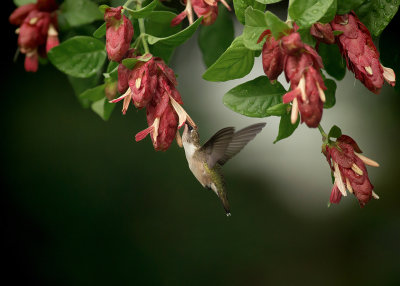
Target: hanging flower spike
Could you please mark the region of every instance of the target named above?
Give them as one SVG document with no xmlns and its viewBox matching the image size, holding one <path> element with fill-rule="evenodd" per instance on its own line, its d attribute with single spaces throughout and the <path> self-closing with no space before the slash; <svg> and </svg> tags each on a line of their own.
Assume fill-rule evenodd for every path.
<svg viewBox="0 0 400 286">
<path fill-rule="evenodd" d="M 370 182 L 365 164 L 366 165 L 378 167 L 378 163 L 360 154 L 361 151 L 355 141 L 350 137 L 346 135 L 341 135 L 336 142 L 329 143 L 323 147 L 323 152 L 331 168 L 334 178 L 334 183 L 329 202 L 337 204 L 340 202 L 342 196 L 347 196 L 346 190 L 355 195 L 358 200 L 361 207 L 363 207 L 369 202 L 371 198 L 379 199 L 379 197 L 373 190 L 373 186 Z"/>
<path fill-rule="evenodd" d="M 130 75 L 128 83 L 130 88 L 132 92 L 132 98 L 134 105 L 138 108 L 142 108 L 146 106 L 152 99 L 155 91 L 157 87 L 157 69 L 156 64 L 154 58 L 152 58 L 146 62 L 138 62 Z"/>
<path fill-rule="evenodd" d="M 225 0 L 185 0 L 184 3 L 186 5 L 185 10 L 176 16 L 171 22 L 171 26 L 175 26 L 182 22 L 187 16 L 188 18 L 190 26 L 193 22 L 193 9 L 198 18 L 203 17 L 202 24 L 205 25 L 212 25 L 215 21 L 218 15 L 218 2 L 220 2 L 230 11 L 232 10 Z"/>
<path fill-rule="evenodd" d="M 263 46 L 262 51 L 262 59 L 263 69 L 268 78 L 271 82 L 277 79 L 282 72 L 283 71 L 284 55 L 280 48 L 279 41 L 276 41 L 272 36 L 270 30 L 266 30 L 260 36 L 257 43 L 261 42 L 265 36 L 267 39 Z"/>
<path fill-rule="evenodd" d="M 115 8 L 107 8 L 104 14 L 104 19 L 106 23 L 106 48 L 109 59 L 114 61 L 119 62 L 125 57 L 130 47 L 130 45 L 134 32 L 133 26 L 129 19 L 126 16 L 122 15 L 122 6 Z"/>
<path fill-rule="evenodd" d="M 297 120 L 299 110 L 301 115 L 301 121 L 306 123 L 310 127 L 314 128 L 317 127 L 322 117 L 323 107 L 325 100 L 324 90 L 327 90 L 319 70 L 323 67 L 321 58 L 312 47 L 307 45 L 302 42 L 299 33 L 294 32 L 289 35 L 282 37 L 280 43 L 281 49 L 284 55 L 284 70 L 287 81 L 290 82 L 291 90 L 283 96 L 283 102 L 286 103 L 292 102 L 291 121 L 293 125 Z"/>
<path fill-rule="evenodd" d="M 53 0 L 39 0 L 34 4 L 32 3 L 24 5 L 18 8 L 10 15 L 9 20 L 11 24 L 21 26 L 17 29 L 18 39 L 18 45 L 21 53 L 26 55 L 24 65 L 27 72 L 36 72 L 38 69 L 39 54 L 42 57 L 46 57 L 49 50 L 59 44 L 57 28 L 57 16 L 54 11 L 58 8 L 58 4 Z"/>
<path fill-rule="evenodd" d="M 362 82 L 369 90 L 377 94 L 379 93 L 385 79 L 390 85 L 395 86 L 395 75 L 392 69 L 388 68 L 382 66 L 379 60 L 379 53 L 374 44 L 370 33 L 364 24 L 360 22 L 360 21 L 353 11 L 349 13 L 344 15 L 336 15 L 334 19 L 331 23 L 333 30 L 342 32 L 342 34 L 336 36 L 338 45 L 344 58 L 346 59 L 348 69 L 354 73 L 356 78 Z"/>
</svg>

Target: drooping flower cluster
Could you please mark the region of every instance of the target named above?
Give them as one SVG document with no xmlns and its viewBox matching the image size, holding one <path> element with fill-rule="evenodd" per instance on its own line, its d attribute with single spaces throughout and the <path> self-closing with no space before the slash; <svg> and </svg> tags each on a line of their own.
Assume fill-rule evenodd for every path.
<svg viewBox="0 0 400 286">
<path fill-rule="evenodd" d="M 354 73 L 356 78 L 360 80 L 369 90 L 375 93 L 379 93 L 385 79 L 390 85 L 395 86 L 395 74 L 393 70 L 382 65 L 379 60 L 379 53 L 374 44 L 369 31 L 364 24 L 360 22 L 360 21 L 353 11 L 344 15 L 336 15 L 334 19 L 331 23 L 333 30 L 342 32 L 341 34 L 336 36 L 338 45 L 344 58 L 346 59 L 348 69 Z"/>
<path fill-rule="evenodd" d="M 25 70 L 29 72 L 36 72 L 38 69 L 39 56 L 46 57 L 48 51 L 59 44 L 57 28 L 58 27 L 56 9 L 58 8 L 58 4 L 53 0 L 37 0 L 37 2 L 24 5 L 19 7 L 10 15 L 9 20 L 10 23 L 20 27 L 15 31 L 18 35 L 18 44 L 20 52 L 25 55 Z"/>
<path fill-rule="evenodd" d="M 321 58 L 312 47 L 302 42 L 299 33 L 293 31 L 288 35 L 284 36 L 278 40 L 274 39 L 268 29 L 259 37 L 259 43 L 264 37 L 268 37 L 262 49 L 262 58 L 264 71 L 270 80 L 275 80 L 284 70 L 287 81 L 290 82 L 291 90 L 283 96 L 283 102 L 286 103 L 292 102 L 291 122 L 294 124 L 297 120 L 299 110 L 301 115 L 301 121 L 306 123 L 310 127 L 316 128 L 321 120 L 325 96 L 324 91 L 326 88 L 319 70 L 323 67 Z"/>
<path fill-rule="evenodd" d="M 120 64 L 118 68 L 118 89 L 122 96 L 112 101 L 114 103 L 124 99 L 122 112 L 125 114 L 131 102 L 138 108 L 146 108 L 147 112 L 147 121 L 149 127 L 135 135 L 136 141 L 140 141 L 150 134 L 155 150 L 167 150 L 176 136 L 178 136 L 178 145 L 180 139 L 178 129 L 183 126 L 187 119 L 193 127 L 195 124 L 186 113 L 181 106 L 183 103 L 180 95 L 176 87 L 177 83 L 174 72 L 165 63 L 161 58 L 154 57 L 148 54 L 142 56 L 136 55 L 134 51 L 130 50 L 129 57 L 138 59 L 138 61 L 132 70 Z"/>
<path fill-rule="evenodd" d="M 104 19 L 106 23 L 106 48 L 109 59 L 114 61 L 119 62 L 125 57 L 130 47 L 130 44 L 134 34 L 134 30 L 133 26 L 131 22 L 126 16 L 122 15 L 122 6 L 115 8 L 107 8 L 104 14 Z"/>
<path fill-rule="evenodd" d="M 123 100 L 123 105 L 122 112 L 125 114 L 131 102 L 139 109 L 146 108 L 148 127 L 136 135 L 136 141 L 140 141 L 150 134 L 155 150 L 167 150 L 176 136 L 179 145 L 181 142 L 178 130 L 187 120 L 191 122 L 192 126 L 196 126 L 181 106 L 183 103 L 180 95 L 176 88 L 177 83 L 174 72 L 167 66 L 161 58 L 154 57 L 150 54 L 141 55 L 134 49 L 130 49 L 130 45 L 134 32 L 132 24 L 129 19 L 122 14 L 122 6 L 115 8 L 107 8 L 105 12 L 104 18 L 106 22 L 106 47 L 109 59 L 120 63 L 118 67 L 118 81 L 117 86 L 118 92 L 123 95 L 109 102 L 115 103 Z M 123 59 L 134 59 L 138 62 L 131 69 L 122 64 Z"/>
<path fill-rule="evenodd" d="M 378 167 L 378 163 L 360 154 L 362 152 L 355 141 L 349 136 L 345 135 L 341 135 L 336 142 L 332 142 L 323 146 L 323 152 L 330 166 L 334 178 L 334 182 L 329 202 L 337 204 L 340 202 L 342 196 L 347 196 L 346 189 L 355 195 L 358 200 L 361 207 L 363 207 L 369 202 L 371 198 L 380 199 L 373 190 L 373 186 L 370 182 L 365 164 L 366 165 Z"/>
<path fill-rule="evenodd" d="M 212 25 L 217 18 L 218 14 L 218 2 L 220 2 L 230 11 L 232 10 L 225 0 L 185 0 L 184 2 L 186 6 L 185 10 L 178 15 L 171 21 L 171 25 L 174 26 L 178 25 L 180 23 L 187 17 L 189 21 L 189 25 L 193 23 L 193 9 L 198 18 L 203 17 L 202 22 L 203 25 Z"/>
</svg>

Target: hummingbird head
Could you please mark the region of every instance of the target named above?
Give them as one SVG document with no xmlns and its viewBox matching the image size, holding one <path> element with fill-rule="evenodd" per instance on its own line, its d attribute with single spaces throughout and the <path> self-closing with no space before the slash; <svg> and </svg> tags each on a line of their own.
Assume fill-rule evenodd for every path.
<svg viewBox="0 0 400 286">
<path fill-rule="evenodd" d="M 199 138 L 197 130 L 187 122 L 186 121 L 182 137 L 182 142 L 188 144 L 198 144 L 199 140 Z"/>
</svg>

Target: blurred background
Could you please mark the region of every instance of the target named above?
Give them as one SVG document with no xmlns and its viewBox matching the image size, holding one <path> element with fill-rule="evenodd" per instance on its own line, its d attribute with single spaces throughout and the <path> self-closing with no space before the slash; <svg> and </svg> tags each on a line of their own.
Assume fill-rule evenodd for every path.
<svg viewBox="0 0 400 286">
<path fill-rule="evenodd" d="M 262 74 L 261 60 L 257 58 L 253 71 L 243 79 L 224 83 L 213 83 L 202 80 L 201 76 L 205 70 L 195 36 L 177 50 L 170 64 L 178 75 L 179 87 L 187 110 L 198 124 L 203 142 L 219 129 L 228 126 L 240 128 L 256 122 L 268 122 L 263 132 L 226 166 L 224 170 L 233 217 L 227 218 L 215 194 L 202 188 L 188 168 L 183 150 L 174 143 L 167 152 L 155 152 L 149 139 L 136 143 L 133 136 L 146 126 L 145 112 L 130 109 L 126 116 L 120 115 L 120 103 L 108 123 L 104 122 L 94 113 L 81 107 L 65 76 L 49 65 L 41 66 L 36 74 L 24 73 L 22 56 L 13 64 L 17 38 L 7 20 L 14 7 L 10 2 L 3 19 L 5 37 L 2 42 L 6 52 L 2 61 L 1 106 L 2 210 L 3 248 L 3 285 L 26 283 L 30 285 L 331 285 L 400 285 L 400 196 L 398 187 L 400 95 L 386 85 L 379 96 L 372 94 L 348 72 L 344 80 L 338 83 L 336 107 L 324 111 L 322 125 L 328 130 L 334 123 L 356 140 L 366 155 L 382 164 L 378 169 L 368 168 L 370 178 L 381 198 L 361 209 L 353 196 L 344 197 L 339 205 L 327 206 L 332 186 L 328 164 L 320 152 L 321 138 L 318 131 L 301 125 L 290 138 L 273 145 L 280 124 L 277 118 L 256 119 L 246 118 L 227 109 L 222 103 L 223 94 L 232 87 Z M 398 18 L 385 33 L 396 32 L 399 26 Z M 274 12 L 280 13 L 284 6 L 274 5 Z M 241 25 L 236 23 L 236 34 L 241 34 Z"/>
</svg>

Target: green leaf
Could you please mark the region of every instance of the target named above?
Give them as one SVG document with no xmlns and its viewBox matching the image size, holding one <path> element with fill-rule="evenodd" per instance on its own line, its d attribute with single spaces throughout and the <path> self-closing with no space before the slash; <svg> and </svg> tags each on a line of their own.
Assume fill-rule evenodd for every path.
<svg viewBox="0 0 400 286">
<path fill-rule="evenodd" d="M 71 27 L 75 27 L 83 25 L 89 24 L 97 20 L 103 20 L 103 15 L 99 10 L 97 5 L 93 2 L 89 0 L 65 0 L 61 6 L 61 12 L 68 23 Z"/>
<path fill-rule="evenodd" d="M 342 14 L 346 14 L 353 10 L 354 10 L 357 8 L 367 0 L 337 0 L 337 14 L 342 15 Z"/>
<path fill-rule="evenodd" d="M 263 11 L 265 10 L 266 5 L 262 4 L 261 3 L 254 0 L 233 0 L 234 8 L 237 19 L 244 25 L 245 23 L 245 12 L 246 8 L 250 6 L 254 8 L 255 9 Z"/>
<path fill-rule="evenodd" d="M 339 138 L 342 134 L 341 130 L 338 126 L 334 125 L 330 130 L 328 134 L 328 137 L 331 138 Z"/>
<path fill-rule="evenodd" d="M 178 33 L 181 28 L 181 24 L 171 28 L 170 24 L 173 18 L 177 15 L 168 11 L 152 11 L 145 19 L 145 25 L 146 33 L 159 37 L 167 37 L 174 34 Z M 163 42 L 159 42 L 149 47 L 151 52 L 154 56 L 161 57 L 167 64 L 175 49 L 175 47 L 163 44 Z"/>
<path fill-rule="evenodd" d="M 244 77 L 246 75 L 250 72 L 254 64 L 254 52 L 246 48 L 243 44 L 242 37 L 239 37 L 234 40 L 229 48 L 221 55 L 213 65 L 209 67 L 203 75 L 203 79 L 210 81 L 225 81 Z"/>
<path fill-rule="evenodd" d="M 106 73 L 103 73 L 104 78 L 107 79 L 111 78 L 112 79 L 117 80 L 118 78 L 118 68 L 119 64 L 118 62 L 110 61 L 108 65 Z"/>
<path fill-rule="evenodd" d="M 129 69 L 133 69 L 137 62 L 142 61 L 140 62 L 145 62 L 149 61 L 152 57 L 152 56 L 148 54 L 137 58 L 127 58 L 123 60 L 122 59 L 122 64 Z"/>
<path fill-rule="evenodd" d="M 310 27 L 314 23 L 319 21 L 322 22 L 328 22 L 333 19 L 336 13 L 337 4 L 336 0 L 294 0 L 290 3 L 289 10 L 289 14 L 292 19 L 301 27 Z"/>
<path fill-rule="evenodd" d="M 261 76 L 257 78 L 239 85 L 229 91 L 224 95 L 223 100 L 224 105 L 236 112 L 249 117 L 265 117 L 277 114 L 277 110 L 276 105 L 280 105 L 278 110 L 282 110 L 282 95 L 287 92 L 279 82 L 272 84 L 266 76 Z"/>
<path fill-rule="evenodd" d="M 104 98 L 105 96 L 105 84 L 101 84 L 103 85 L 100 85 L 90 89 L 88 89 L 78 96 L 82 99 L 87 100 L 91 102 L 97 101 Z"/>
<path fill-rule="evenodd" d="M 100 5 L 98 8 L 101 13 L 104 14 L 107 9 L 112 7 L 108 6 L 110 5 L 102 4 L 104 5 Z"/>
<path fill-rule="evenodd" d="M 144 7 L 138 10 L 133 10 L 126 7 L 123 8 L 126 9 L 133 18 L 143 18 L 149 15 L 156 7 L 159 1 L 157 0 L 153 0 L 151 3 Z"/>
<path fill-rule="evenodd" d="M 328 74 L 338 80 L 342 80 L 344 78 L 346 71 L 346 64 L 344 58 L 343 58 L 337 45 L 335 44 L 330 45 L 328 44 L 320 43 L 319 45 L 318 52 L 321 57 L 323 61 L 324 67 Z"/>
<path fill-rule="evenodd" d="M 77 77 L 68 76 L 68 79 L 73 89 L 75 94 L 82 106 L 82 107 L 86 108 L 90 107 L 90 101 L 83 99 L 79 97 L 85 90 L 95 87 L 99 82 L 100 76 L 96 74 L 96 75 L 89 78 L 75 78 Z"/>
<path fill-rule="evenodd" d="M 248 49 L 255 50 L 261 50 L 265 39 L 262 42 L 258 43 L 257 42 L 260 36 L 265 30 L 270 29 L 275 39 L 277 39 L 286 33 L 290 28 L 287 24 L 280 20 L 277 16 L 272 13 L 268 11 L 264 13 L 258 10 L 253 9 L 252 7 L 247 7 L 245 14 L 246 24 L 243 31 L 243 36 L 244 44 Z"/>
<path fill-rule="evenodd" d="M 367 0 L 355 11 L 361 22 L 365 24 L 371 33 L 375 37 L 379 36 L 392 19 L 397 12 L 400 4 L 400 0 Z"/>
<path fill-rule="evenodd" d="M 303 28 L 299 28 L 297 31 L 300 35 L 302 41 L 307 44 L 313 47 L 315 47 L 316 43 L 316 41 L 314 37 L 310 34 L 310 27 L 301 27 Z"/>
<path fill-rule="evenodd" d="M 264 4 L 272 4 L 277 3 L 282 1 L 284 0 L 255 0 L 258 2 Z"/>
<path fill-rule="evenodd" d="M 116 105 L 109 102 L 107 98 L 104 98 L 94 102 L 93 103 L 91 106 L 92 110 L 97 114 L 104 120 L 107 121 L 110 117 Z"/>
<path fill-rule="evenodd" d="M 202 18 L 203 17 L 199 17 L 193 24 L 189 26 L 185 29 L 173 35 L 167 37 L 161 38 L 150 35 L 147 36 L 148 44 L 153 45 L 158 42 L 162 42 L 165 45 L 174 46 L 178 46 L 182 44 L 187 40 L 194 34 L 197 29 L 197 27 L 201 24 Z"/>
<path fill-rule="evenodd" d="M 104 23 L 93 33 L 93 37 L 97 38 L 101 38 L 105 36 L 106 34 L 106 23 Z"/>
<path fill-rule="evenodd" d="M 274 144 L 279 141 L 286 138 L 290 137 L 297 128 L 299 124 L 300 120 L 299 116 L 294 124 L 291 123 L 291 115 L 289 109 L 285 114 L 281 116 L 281 120 L 280 121 L 278 134 L 274 142 L 273 141 Z"/>
<path fill-rule="evenodd" d="M 327 90 L 324 91 L 325 93 L 326 100 L 324 104 L 324 108 L 327 109 L 331 108 L 335 105 L 336 101 L 336 99 L 335 95 L 337 86 L 335 81 L 330 79 L 324 79 L 325 86 L 327 87 Z"/>
<path fill-rule="evenodd" d="M 199 46 L 203 56 L 203 60 L 206 66 L 207 67 L 211 66 L 223 53 L 230 45 L 234 38 L 234 29 L 233 22 L 231 16 L 229 12 L 223 5 L 219 5 L 219 11 L 217 19 L 212 25 L 208 26 L 201 26 L 198 39 Z"/>
<path fill-rule="evenodd" d="M 52 64 L 61 71 L 74 77 L 85 78 L 91 77 L 100 71 L 106 58 L 106 52 L 104 43 L 94 38 L 86 36 L 77 36 L 72 38 L 71 38 L 50 50 L 48 56 Z"/>
<path fill-rule="evenodd" d="M 36 0 L 15 0 L 13 1 L 16 6 L 20 6 L 25 5 L 31 3 L 36 3 Z"/>
</svg>

